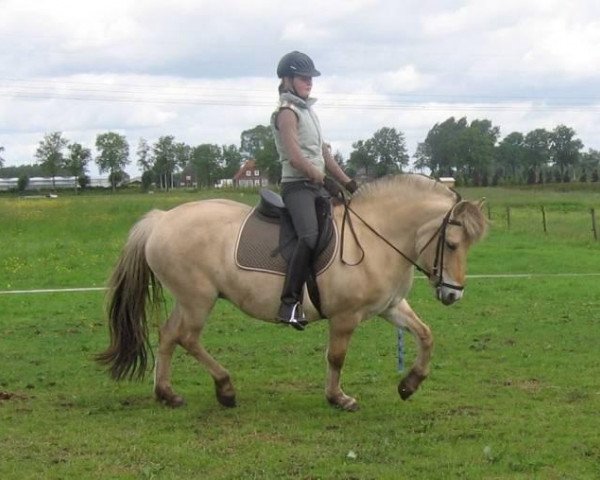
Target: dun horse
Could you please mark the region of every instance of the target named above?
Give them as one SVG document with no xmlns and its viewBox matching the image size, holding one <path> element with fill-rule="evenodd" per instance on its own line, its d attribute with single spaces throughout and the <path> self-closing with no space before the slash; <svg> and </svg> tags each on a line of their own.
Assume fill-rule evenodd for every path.
<svg viewBox="0 0 600 480">
<path fill-rule="evenodd" d="M 342 390 L 340 377 L 350 339 L 357 326 L 364 320 L 374 316 L 382 317 L 394 325 L 410 331 L 415 338 L 418 350 L 414 364 L 398 386 L 400 396 L 405 399 L 415 392 L 428 373 L 433 341 L 430 329 L 414 312 L 406 301 L 416 268 L 427 275 L 438 299 L 447 306 L 462 298 L 466 269 L 466 258 L 469 247 L 484 236 L 487 224 L 479 203 L 461 200 L 457 193 L 438 182 L 420 175 L 397 175 L 363 185 L 353 196 L 346 214 L 352 221 L 354 236 L 346 231 L 342 262 L 338 245 L 333 263 L 317 277 L 321 300 L 321 312 L 330 324 L 327 358 L 326 399 L 332 404 L 349 411 L 358 409 L 357 401 Z M 160 328 L 158 350 L 156 356 L 154 393 L 159 400 L 173 407 L 184 404 L 184 399 L 173 390 L 170 377 L 172 356 L 177 345 L 188 351 L 213 377 L 218 401 L 225 406 L 235 406 L 235 391 L 228 371 L 209 354 L 199 341 L 204 325 L 217 299 L 225 298 L 252 317 L 268 321 L 275 319 L 283 280 L 282 276 L 240 269 L 233 260 L 237 234 L 251 207 L 233 201 L 214 199 L 183 204 L 168 211 L 152 210 L 133 227 L 110 281 L 109 306 L 110 346 L 97 357 L 116 379 L 141 377 L 147 369 L 150 350 L 146 304 L 159 301 L 161 287 L 167 288 L 174 295 L 175 305 L 168 319 Z M 322 317 L 306 295 L 304 305 L 309 323 Z M 333 209 L 333 219 L 340 233 L 344 217 L 343 205 Z"/>
</svg>

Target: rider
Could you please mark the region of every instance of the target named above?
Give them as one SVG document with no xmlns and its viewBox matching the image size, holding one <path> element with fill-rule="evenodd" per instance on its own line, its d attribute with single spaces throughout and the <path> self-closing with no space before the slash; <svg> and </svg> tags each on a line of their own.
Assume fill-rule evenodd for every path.
<svg viewBox="0 0 600 480">
<path fill-rule="evenodd" d="M 283 56 L 277 67 L 277 75 L 281 79 L 279 87 L 279 105 L 271 117 L 271 126 L 282 167 L 281 190 L 283 201 L 291 217 L 298 239 L 294 252 L 289 262 L 281 298 L 281 304 L 276 318 L 281 322 L 289 324 L 301 331 L 307 323 L 302 308 L 303 287 L 309 272 L 311 259 L 317 243 L 319 232 L 315 202 L 318 197 L 330 198 L 339 196 L 341 189 L 337 182 L 325 175 L 326 170 L 352 194 L 358 185 L 346 175 L 331 155 L 328 144 L 324 143 L 318 118 L 312 108 L 316 100 L 310 97 L 312 86 L 312 78 L 320 75 L 310 57 L 298 51 L 293 51 Z"/>
</svg>

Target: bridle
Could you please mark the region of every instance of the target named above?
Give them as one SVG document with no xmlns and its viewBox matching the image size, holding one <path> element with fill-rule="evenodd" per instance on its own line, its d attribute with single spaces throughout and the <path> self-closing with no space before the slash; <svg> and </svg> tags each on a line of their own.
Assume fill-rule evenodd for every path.
<svg viewBox="0 0 600 480">
<path fill-rule="evenodd" d="M 431 273 L 425 271 L 414 263 L 417 269 L 426 275 L 428 278 L 437 277 L 437 279 L 434 284 L 435 288 L 444 287 L 460 291 L 464 290 L 464 286 L 448 283 L 443 281 L 443 271 L 446 237 L 446 232 L 448 225 L 462 226 L 462 223 L 456 220 L 451 219 L 451 215 L 456 205 L 461 197 L 445 215 L 440 226 L 429 240 L 419 252 L 418 256 L 420 257 L 423 252 L 431 243 L 437 234 L 437 240 L 435 258 Z"/>
<path fill-rule="evenodd" d="M 343 264 L 351 266 L 355 266 L 359 264 L 364 260 L 365 252 L 357 237 L 349 212 L 361 221 L 368 229 L 422 273 L 430 280 L 434 280 L 433 285 L 438 290 L 443 287 L 459 291 L 464 290 L 464 286 L 444 282 L 443 278 L 444 258 L 446 238 L 446 234 L 448 225 L 462 226 L 462 223 L 451 218 L 454 209 L 461 200 L 461 196 L 457 192 L 453 190 L 456 196 L 456 200 L 454 204 L 444 216 L 441 224 L 426 243 L 420 250 L 416 260 L 412 259 L 394 245 L 382 235 L 366 221 L 354 210 L 350 207 L 351 199 L 346 199 L 342 192 L 342 199 L 344 210 L 340 239 L 340 259 Z M 344 249 L 345 227 L 347 223 L 355 241 L 361 252 L 361 257 L 356 263 L 349 263 L 343 259 Z M 435 258 L 431 271 L 427 270 L 417 263 L 417 261 L 424 251 L 433 241 L 437 236 L 437 240 Z"/>
</svg>

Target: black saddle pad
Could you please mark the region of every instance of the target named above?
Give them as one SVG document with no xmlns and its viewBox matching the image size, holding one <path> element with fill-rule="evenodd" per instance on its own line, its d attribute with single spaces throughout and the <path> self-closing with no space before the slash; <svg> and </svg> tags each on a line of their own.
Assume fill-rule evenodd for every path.
<svg viewBox="0 0 600 480">
<path fill-rule="evenodd" d="M 279 247 L 280 225 L 279 219 L 265 217 L 255 207 L 247 216 L 240 229 L 235 249 L 235 260 L 238 267 L 247 270 L 258 271 L 281 275 L 285 275 L 287 268 L 287 263 L 282 255 Z M 336 251 L 338 234 L 334 223 L 333 226 L 333 233 L 328 244 L 318 256 L 313 267 L 316 275 L 322 274 L 331 264 Z"/>
</svg>

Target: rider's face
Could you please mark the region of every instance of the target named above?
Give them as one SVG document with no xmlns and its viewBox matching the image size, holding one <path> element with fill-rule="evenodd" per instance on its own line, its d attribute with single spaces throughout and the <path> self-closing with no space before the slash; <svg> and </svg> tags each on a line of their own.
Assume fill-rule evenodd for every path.
<svg viewBox="0 0 600 480">
<path fill-rule="evenodd" d="M 294 90 L 298 96 L 305 99 L 309 97 L 312 87 L 312 77 L 300 75 L 296 75 L 292 78 Z"/>
</svg>

